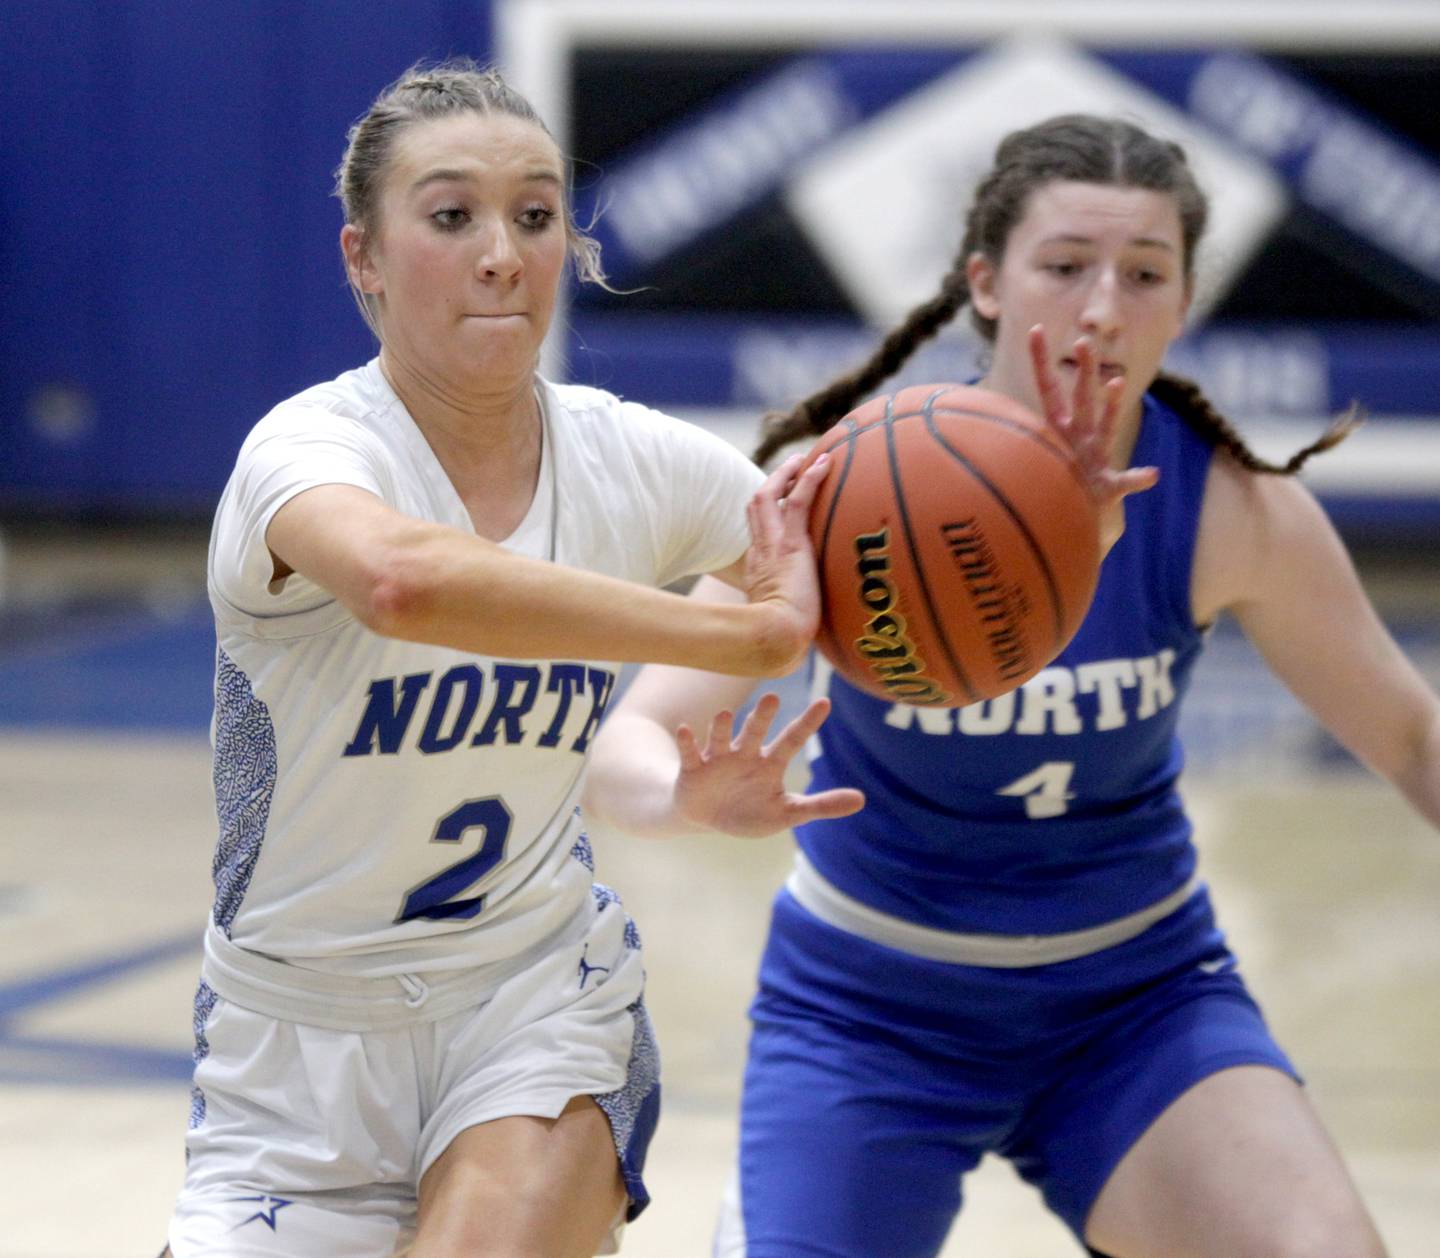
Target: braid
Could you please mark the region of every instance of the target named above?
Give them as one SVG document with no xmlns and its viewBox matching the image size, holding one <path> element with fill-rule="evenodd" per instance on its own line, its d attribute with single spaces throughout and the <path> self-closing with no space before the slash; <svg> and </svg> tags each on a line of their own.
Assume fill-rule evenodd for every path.
<svg viewBox="0 0 1440 1258">
<path fill-rule="evenodd" d="M 787 443 L 822 433 L 901 367 L 922 341 L 932 336 L 970 301 L 965 262 L 978 254 L 999 269 L 1012 233 L 1023 218 L 1034 191 L 1059 180 L 1154 191 L 1172 199 L 1179 219 L 1185 281 L 1192 284 L 1195 253 L 1208 221 L 1208 204 L 1179 145 L 1154 137 L 1127 121 L 1074 114 L 1059 116 L 1007 135 L 997 148 L 994 168 L 978 184 L 957 256 L 937 295 L 913 309 L 861 368 L 817 392 L 788 412 L 767 414 L 754 460 L 762 464 Z M 1361 421 L 1355 406 L 1335 419 L 1323 435 L 1279 466 L 1259 458 L 1193 381 L 1163 373 L 1151 384 L 1151 391 L 1210 443 L 1226 448 L 1241 465 L 1254 472 L 1293 475 L 1315 454 L 1339 444 Z M 994 344 L 998 322 L 983 317 L 971 304 L 971 316 L 979 333 Z"/>
<path fill-rule="evenodd" d="M 1283 466 L 1263 460 L 1252 451 L 1231 423 L 1217 411 L 1196 382 L 1163 371 L 1152 384 L 1149 391 L 1210 442 L 1224 448 L 1244 467 L 1253 472 L 1293 476 L 1314 455 L 1336 446 L 1361 424 L 1362 418 L 1359 408 L 1353 405 L 1335 419 L 1319 438 L 1294 454 Z"/>
<path fill-rule="evenodd" d="M 789 412 L 772 412 L 764 416 L 761 441 L 752 456 L 762 466 L 777 450 L 795 440 L 825 432 L 855 407 L 856 403 L 897 371 L 921 343 L 936 334 L 969 300 L 969 291 L 962 258 L 945 277 L 937 294 L 912 310 L 901 324 L 890 332 L 865 365 L 802 401 Z"/>
</svg>

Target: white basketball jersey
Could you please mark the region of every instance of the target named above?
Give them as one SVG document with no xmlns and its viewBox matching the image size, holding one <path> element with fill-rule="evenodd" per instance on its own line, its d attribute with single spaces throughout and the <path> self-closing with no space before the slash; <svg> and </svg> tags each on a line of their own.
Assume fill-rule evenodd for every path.
<svg viewBox="0 0 1440 1258">
<path fill-rule="evenodd" d="M 586 751 L 610 698 L 619 667 L 606 661 L 497 659 L 374 635 L 327 592 L 298 574 L 274 583 L 265 532 L 277 508 L 301 491 L 327 482 L 359 485 L 406 515 L 474 532 L 469 513 L 419 430 L 374 361 L 275 407 L 248 436 L 219 505 L 210 548 L 209 589 L 217 625 L 216 709 L 212 732 L 220 836 L 214 863 L 216 927 L 242 947 L 317 969 L 370 976 L 514 962 L 573 916 L 592 880 L 577 811 Z M 727 566 L 749 545 L 744 509 L 762 474 L 734 448 L 706 431 L 595 389 L 538 383 L 545 428 L 536 498 L 505 548 L 653 586 Z"/>
</svg>

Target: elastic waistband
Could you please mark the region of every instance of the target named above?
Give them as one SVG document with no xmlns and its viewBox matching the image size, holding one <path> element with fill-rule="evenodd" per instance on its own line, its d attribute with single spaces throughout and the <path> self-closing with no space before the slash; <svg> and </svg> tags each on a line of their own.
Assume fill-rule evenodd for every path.
<svg viewBox="0 0 1440 1258">
<path fill-rule="evenodd" d="M 560 930 L 517 956 L 472 968 L 382 977 L 355 977 L 303 968 L 234 944 L 211 922 L 205 934 L 201 977 L 226 1001 L 277 1019 L 334 1030 L 359 1031 L 385 1030 L 439 1019 L 486 1002 L 502 984 L 546 954 L 583 938 L 594 917 L 594 905 L 588 895 L 580 910 Z"/>
<path fill-rule="evenodd" d="M 998 968 L 1018 968 L 1052 964 L 1083 957 L 1130 940 L 1181 907 L 1200 887 L 1198 876 L 1193 876 L 1182 887 L 1151 905 L 1132 914 L 1083 930 L 1047 935 L 1011 935 L 952 932 L 913 923 L 867 906 L 834 886 L 819 873 L 802 852 L 797 852 L 795 867 L 784 885 L 793 898 L 814 916 L 832 926 L 868 940 L 925 959 L 965 965 Z"/>
</svg>

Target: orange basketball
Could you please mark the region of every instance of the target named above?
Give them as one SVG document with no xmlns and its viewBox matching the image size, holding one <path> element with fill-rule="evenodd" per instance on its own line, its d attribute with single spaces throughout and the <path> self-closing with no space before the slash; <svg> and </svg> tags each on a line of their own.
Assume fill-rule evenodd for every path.
<svg viewBox="0 0 1440 1258">
<path fill-rule="evenodd" d="M 1009 398 L 976 387 L 938 384 L 913 386 L 861 405 L 822 437 L 810 451 L 809 460 L 828 450 L 833 461 L 809 517 L 821 578 L 824 614 L 816 645 L 848 681 L 879 698 L 919 705 L 959 707 L 1014 690 L 1052 660 L 1073 637 L 1089 607 L 1099 575 L 1098 512 L 1071 450 L 1039 417 Z"/>
</svg>

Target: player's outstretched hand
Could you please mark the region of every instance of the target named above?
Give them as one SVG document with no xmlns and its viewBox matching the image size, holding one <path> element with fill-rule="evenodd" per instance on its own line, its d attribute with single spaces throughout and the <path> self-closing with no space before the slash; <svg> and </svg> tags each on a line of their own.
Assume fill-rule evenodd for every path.
<svg viewBox="0 0 1440 1258">
<path fill-rule="evenodd" d="M 794 644 L 789 668 L 801 662 L 818 628 L 820 617 L 820 591 L 814 552 L 808 529 L 810 508 L 829 467 L 828 456 L 822 455 L 801 472 L 806 455 L 797 453 L 784 461 L 766 479 L 746 507 L 752 541 L 746 557 L 746 593 L 751 604 L 765 604 L 777 618 L 776 636 Z M 777 670 L 778 676 L 789 667 Z"/>
<path fill-rule="evenodd" d="M 781 704 L 774 692 L 763 694 L 736 734 L 733 714 L 725 710 L 714 717 L 703 747 L 688 725 L 681 725 L 675 734 L 681 761 L 675 788 L 676 812 L 697 826 L 739 837 L 764 837 L 814 819 L 842 817 L 858 811 L 865 803 L 862 792 L 852 789 L 835 789 L 808 795 L 787 792 L 784 781 L 787 764 L 828 716 L 829 700 L 817 699 L 768 743 L 764 742 Z"/>
<path fill-rule="evenodd" d="M 1117 508 L 1124 496 L 1152 488 L 1160 473 L 1155 467 L 1117 468 L 1113 464 L 1114 443 L 1124 380 L 1116 377 L 1101 384 L 1093 343 L 1084 336 L 1076 341 L 1072 350 L 1078 367 L 1069 399 L 1050 364 L 1050 352 L 1042 325 L 1032 327 L 1027 337 L 1034 377 L 1047 422 L 1071 447 L 1101 513 L 1103 550 L 1108 550 L 1123 530 L 1123 518 Z"/>
</svg>

